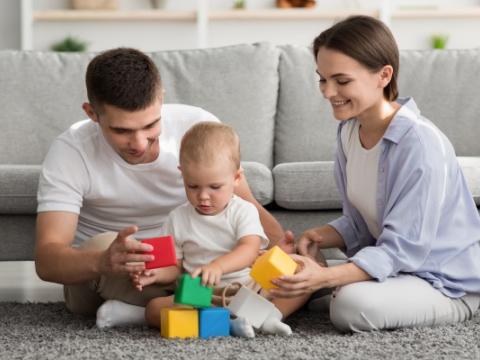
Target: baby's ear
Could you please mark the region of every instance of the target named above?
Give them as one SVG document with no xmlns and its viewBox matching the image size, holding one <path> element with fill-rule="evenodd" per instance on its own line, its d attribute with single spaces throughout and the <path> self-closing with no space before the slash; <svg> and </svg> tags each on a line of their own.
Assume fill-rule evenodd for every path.
<svg viewBox="0 0 480 360">
<path fill-rule="evenodd" d="M 244 172 L 243 168 L 240 168 L 236 171 L 235 176 L 235 181 L 237 185 L 239 181 L 240 181 L 244 174 Z"/>
</svg>

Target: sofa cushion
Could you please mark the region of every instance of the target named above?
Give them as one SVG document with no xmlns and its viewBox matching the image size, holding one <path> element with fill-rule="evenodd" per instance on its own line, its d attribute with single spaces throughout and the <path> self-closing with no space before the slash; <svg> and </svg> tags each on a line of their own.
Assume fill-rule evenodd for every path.
<svg viewBox="0 0 480 360">
<path fill-rule="evenodd" d="M 286 209 L 297 210 L 332 209 L 341 209 L 341 198 L 334 179 L 334 163 L 330 161 L 325 161 L 321 162 L 303 162 L 279 164 L 273 170 L 275 202 L 280 206 Z M 480 157 L 457 157 L 476 205 L 480 207 Z"/>
<path fill-rule="evenodd" d="M 449 138 L 459 156 L 478 156 L 480 152 L 480 127 L 471 125 L 477 123 L 480 112 L 480 102 L 477 98 L 477 85 L 480 81 L 480 49 L 430 51 L 428 50 L 401 50 L 400 55 L 399 90 L 401 96 L 412 96 L 423 114 L 437 125 Z M 276 118 L 275 163 L 310 161 L 333 160 L 337 122 L 333 118 L 329 104 L 321 96 L 318 86 L 318 77 L 315 73 L 316 66 L 310 49 L 306 47 L 288 45 L 279 47 L 281 51 L 279 67 L 280 78 L 279 89 L 279 99 Z"/>
<path fill-rule="evenodd" d="M 478 98 L 478 85 L 480 81 L 480 49 L 466 49 L 464 50 L 439 50 L 435 51 L 405 50 L 400 53 L 399 87 L 401 96 L 413 96 L 423 115 L 427 117 L 442 130 L 452 143 L 458 156 L 480 156 L 480 129 L 478 122 L 480 111 L 480 102 Z"/>
<path fill-rule="evenodd" d="M 457 158 L 459 162 L 465 177 L 468 186 L 473 196 L 473 198 L 477 206 L 480 206 L 480 156 L 475 157 L 459 157 Z"/>
<path fill-rule="evenodd" d="M 41 166 L 39 165 L 0 165 L 0 214 L 35 214 L 37 205 L 37 194 L 38 182 Z M 271 171 L 265 165 L 255 162 L 242 162 L 242 166 L 246 177 L 255 198 L 263 205 L 270 204 L 273 200 L 273 179 Z"/>
<path fill-rule="evenodd" d="M 38 182 L 41 165 L 0 165 L 0 214 L 36 214 L 37 199 L 36 201 Z"/>
<path fill-rule="evenodd" d="M 280 78 L 277 112 L 276 116 L 275 159 L 275 164 L 306 161 L 325 161 L 334 159 L 336 130 L 338 123 L 333 117 L 330 104 L 324 99 L 319 90 L 318 76 L 315 71 L 316 67 L 313 55 L 310 48 L 290 45 L 279 46 L 281 51 L 280 56 L 279 70 Z"/>
<path fill-rule="evenodd" d="M 279 50 L 270 44 L 265 43 L 238 45 L 217 48 L 173 51 L 164 51 L 152 53 L 152 57 L 160 70 L 166 94 L 165 102 L 190 104 L 201 107 L 211 112 L 224 122 L 233 126 L 239 134 L 242 150 L 242 160 L 259 162 L 271 168 L 273 164 L 274 125 L 277 102 Z"/>
<path fill-rule="evenodd" d="M 280 206 L 286 209 L 297 210 L 329 209 L 341 209 L 341 199 L 334 178 L 334 161 L 319 161 L 317 162 L 300 162 L 280 164 L 274 167 L 273 172 L 275 194 L 274 198 L 276 203 Z"/>
<path fill-rule="evenodd" d="M 203 107 L 236 129 L 241 139 L 243 160 L 261 162 L 271 168 L 273 163 L 274 120 L 277 102 L 279 50 L 267 43 L 230 46 L 219 48 L 154 52 L 150 54 L 160 70 L 166 93 L 165 102 L 182 103 Z M 2 129 L 0 136 L 2 147 L 0 154 L 0 163 L 23 164 L 40 164 L 54 138 L 75 122 L 86 117 L 81 108 L 82 103 L 86 101 L 85 72 L 88 63 L 95 54 L 91 53 L 72 54 L 45 52 L 0 51 L 0 73 L 2 77 L 0 84 L 0 122 Z"/>
<path fill-rule="evenodd" d="M 274 186 L 273 177 L 271 172 L 269 168 L 264 165 L 257 162 L 250 162 L 242 161 L 242 168 L 244 169 L 244 173 L 249 185 L 252 192 L 257 201 L 263 205 L 270 204 L 273 200 L 274 190 Z"/>
<path fill-rule="evenodd" d="M 74 53 L 76 54 L 9 51 L 0 51 L 0 72 L 1 76 L 0 87 L 0 123 L 2 127 L 0 134 L 0 143 L 2 147 L 0 154 L 0 164 L 40 164 L 54 138 L 75 122 L 86 117 L 81 107 L 86 98 L 84 75 L 87 62 L 94 55 Z"/>
</svg>

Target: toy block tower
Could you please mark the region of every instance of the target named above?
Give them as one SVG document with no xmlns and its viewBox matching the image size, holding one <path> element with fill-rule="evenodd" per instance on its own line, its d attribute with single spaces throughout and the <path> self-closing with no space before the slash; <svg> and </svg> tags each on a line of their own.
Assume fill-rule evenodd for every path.
<svg viewBox="0 0 480 360">
<path fill-rule="evenodd" d="M 189 274 L 183 274 L 180 278 L 177 288 L 175 292 L 174 301 L 175 303 L 180 304 L 189 305 L 197 307 L 210 307 L 211 305 L 213 289 L 200 284 L 201 277 L 192 278 Z"/>
<path fill-rule="evenodd" d="M 154 249 L 150 252 L 144 252 L 144 254 L 151 254 L 155 256 L 154 260 L 145 263 L 145 268 L 150 269 L 171 266 L 177 264 L 174 241 L 172 235 L 160 237 L 147 239 L 142 240 L 142 242 L 152 245 Z"/>
<path fill-rule="evenodd" d="M 199 321 L 198 312 L 196 309 L 175 307 L 161 309 L 161 327 L 160 336 L 167 338 L 185 338 L 198 337 L 199 333 Z"/>
<path fill-rule="evenodd" d="M 245 318 L 248 323 L 257 328 L 259 328 L 274 309 L 276 308 L 270 301 L 251 290 L 243 286 L 242 286 L 235 296 L 231 300 L 227 308 L 236 316 Z"/>
<path fill-rule="evenodd" d="M 264 289 L 269 289 L 277 287 L 270 281 L 284 275 L 290 275 L 294 274 L 298 264 L 286 253 L 278 246 L 275 246 L 258 258 L 252 267 L 250 274 L 255 281 Z"/>
<path fill-rule="evenodd" d="M 221 307 L 214 307 L 210 308 L 204 308 L 199 310 L 199 334 L 201 338 L 206 338 L 220 336 L 229 336 L 230 332 L 230 312 L 228 309 Z"/>
</svg>

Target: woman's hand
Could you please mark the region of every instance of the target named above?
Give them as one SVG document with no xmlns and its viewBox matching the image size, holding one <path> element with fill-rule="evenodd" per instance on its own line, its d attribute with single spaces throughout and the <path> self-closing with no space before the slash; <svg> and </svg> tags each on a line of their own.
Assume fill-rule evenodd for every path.
<svg viewBox="0 0 480 360">
<path fill-rule="evenodd" d="M 293 275 L 279 277 L 271 282 L 279 287 L 272 289 L 269 292 L 273 297 L 286 298 L 296 297 L 309 294 L 321 288 L 330 287 L 329 280 L 329 268 L 324 267 L 311 258 L 312 257 L 297 255 L 289 255 L 298 263 L 297 272 Z"/>
<path fill-rule="evenodd" d="M 191 275 L 193 279 L 197 276 L 202 275 L 201 283 L 205 286 L 214 286 L 219 284 L 222 276 L 223 272 L 222 268 L 217 264 L 214 261 L 204 266 L 198 268 L 193 271 Z"/>
</svg>

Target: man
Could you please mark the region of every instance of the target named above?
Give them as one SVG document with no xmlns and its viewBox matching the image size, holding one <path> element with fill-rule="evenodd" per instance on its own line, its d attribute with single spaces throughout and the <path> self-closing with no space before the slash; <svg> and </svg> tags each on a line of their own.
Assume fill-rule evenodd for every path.
<svg viewBox="0 0 480 360">
<path fill-rule="evenodd" d="M 36 250 L 36 271 L 43 280 L 64 284 L 66 307 L 74 313 L 90 315 L 95 313 L 101 304 L 108 298 L 143 307 L 153 297 L 164 296 L 169 287 L 153 285 L 140 292 L 133 288 L 127 274 L 144 269 L 144 262 L 152 259 L 151 255 L 144 255 L 140 252 L 151 250 L 150 246 L 136 241 L 132 237 L 142 239 L 156 236 L 167 214 L 174 208 L 186 201 L 181 175 L 178 169 L 178 151 L 181 137 L 190 126 L 200 121 L 217 120 L 213 115 L 199 108 L 183 105 L 163 105 L 163 91 L 158 69 L 148 56 L 134 49 L 120 48 L 107 51 L 95 57 L 88 66 L 86 76 L 88 102 L 82 106 L 89 119 L 74 125 L 55 140 L 44 162 L 39 184 Z M 270 240 L 275 243 L 284 237 L 282 227 L 254 198 L 243 177 L 236 195 L 253 203 L 259 210 L 261 221 Z"/>
</svg>

